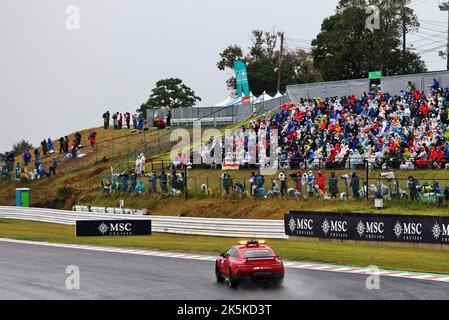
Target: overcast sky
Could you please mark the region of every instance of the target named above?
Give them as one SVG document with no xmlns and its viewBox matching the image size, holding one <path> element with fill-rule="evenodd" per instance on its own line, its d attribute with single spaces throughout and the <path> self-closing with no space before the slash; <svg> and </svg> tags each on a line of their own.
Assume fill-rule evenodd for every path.
<svg viewBox="0 0 449 320">
<path fill-rule="evenodd" d="M 0 106 L 2 113 L 0 128 L 0 152 L 11 148 L 12 143 L 24 138 L 35 144 L 48 137 L 56 138 L 76 130 L 102 125 L 101 115 L 107 108 L 111 111 L 133 111 L 142 103 L 146 101 L 156 81 L 166 77 L 179 77 L 203 99 L 202 105 L 212 105 L 226 98 L 227 94 L 225 81 L 230 75 L 215 68 L 219 53 L 229 44 L 238 44 L 246 48 L 250 45 L 249 34 L 252 29 L 278 30 L 285 31 L 288 47 L 308 47 L 307 42 L 313 39 L 320 30 L 321 21 L 334 12 L 338 0 L 278 0 L 274 1 L 258 0 L 229 0 L 223 1 L 192 0 L 0 0 Z M 415 0 L 410 3 L 420 18 L 429 20 L 423 33 L 411 38 L 419 50 L 428 50 L 444 43 L 447 16 L 438 10 L 438 0 Z M 76 5 L 80 11 L 80 30 L 70 30 L 66 29 L 66 8 L 70 5 Z M 445 68 L 445 63 L 435 50 L 423 56 L 430 70 L 440 70 Z"/>
</svg>

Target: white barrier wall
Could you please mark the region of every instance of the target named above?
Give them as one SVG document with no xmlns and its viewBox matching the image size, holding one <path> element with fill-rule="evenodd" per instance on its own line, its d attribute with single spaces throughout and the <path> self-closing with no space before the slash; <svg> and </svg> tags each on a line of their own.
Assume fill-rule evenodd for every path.
<svg viewBox="0 0 449 320">
<path fill-rule="evenodd" d="M 152 232 L 155 232 L 226 237 L 262 238 L 273 239 L 284 239 L 288 238 L 285 233 L 283 220 L 262 220 L 230 219 L 197 218 L 187 217 L 163 216 L 133 215 L 135 214 L 120 214 L 85 212 L 69 211 L 49 209 L 35 208 L 0 207 L 0 219 L 9 219 L 35 221 L 71 225 L 75 225 L 77 220 L 104 220 L 135 219 L 152 220 Z"/>
</svg>

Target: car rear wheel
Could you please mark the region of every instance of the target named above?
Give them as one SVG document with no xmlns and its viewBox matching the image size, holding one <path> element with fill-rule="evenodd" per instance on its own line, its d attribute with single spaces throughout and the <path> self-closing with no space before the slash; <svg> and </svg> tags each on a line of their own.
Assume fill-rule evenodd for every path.
<svg viewBox="0 0 449 320">
<path fill-rule="evenodd" d="M 236 278 L 235 280 L 234 277 L 232 275 L 232 270 L 230 269 L 229 268 L 228 283 L 231 288 L 237 288 L 238 283 Z"/>
<path fill-rule="evenodd" d="M 225 279 L 224 278 L 221 274 L 221 272 L 219 270 L 218 266 L 216 266 L 215 270 L 217 282 L 220 283 L 224 282 Z"/>
</svg>

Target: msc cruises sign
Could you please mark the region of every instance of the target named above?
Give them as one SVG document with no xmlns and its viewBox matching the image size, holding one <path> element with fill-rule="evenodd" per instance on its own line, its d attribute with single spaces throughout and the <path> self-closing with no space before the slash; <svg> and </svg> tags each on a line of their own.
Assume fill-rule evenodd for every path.
<svg viewBox="0 0 449 320">
<path fill-rule="evenodd" d="M 97 220 L 93 221 L 91 220 L 89 221 L 76 221 L 76 236 L 128 236 L 147 235 L 151 235 L 151 220 Z"/>
<path fill-rule="evenodd" d="M 396 215 L 386 214 L 363 214 L 341 213 L 311 212 L 291 212 L 285 215 L 285 233 L 290 236 L 348 240 L 379 241 L 449 244 L 449 217 Z"/>
</svg>

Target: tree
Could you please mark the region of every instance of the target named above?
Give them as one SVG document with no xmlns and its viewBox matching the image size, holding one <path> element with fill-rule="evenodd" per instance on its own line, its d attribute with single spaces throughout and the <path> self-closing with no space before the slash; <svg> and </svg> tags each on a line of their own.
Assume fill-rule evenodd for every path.
<svg viewBox="0 0 449 320">
<path fill-rule="evenodd" d="M 28 150 L 34 149 L 34 146 L 29 142 L 23 139 L 18 142 L 14 144 L 13 143 L 12 150 L 16 156 L 17 155 L 20 154 Z"/>
<path fill-rule="evenodd" d="M 326 81 L 360 78 L 366 78 L 370 71 L 382 70 L 384 75 L 392 75 L 418 73 L 427 71 L 425 64 L 421 59 L 419 55 L 407 48 L 404 54 L 401 47 L 403 26 L 405 26 L 407 32 L 414 30 L 419 26 L 418 19 L 413 10 L 406 6 L 408 0 L 373 0 L 369 3 L 379 8 L 379 29 L 370 30 L 366 24 L 370 16 L 366 9 L 367 5 L 366 0 L 340 0 L 335 14 L 325 19 L 322 24 L 321 31 L 312 42 L 312 50 L 314 65 L 320 71 L 322 79 Z"/>
<path fill-rule="evenodd" d="M 201 98 L 195 95 L 195 93 L 192 89 L 185 85 L 181 79 L 173 78 L 159 80 L 156 84 L 156 87 L 152 91 L 150 97 L 146 103 L 141 105 L 140 111 L 144 111 L 148 109 L 154 109 L 163 107 L 176 108 L 186 107 L 190 107 L 195 105 L 196 101 L 201 101 Z"/>
<path fill-rule="evenodd" d="M 220 53 L 220 59 L 217 64 L 219 70 L 233 69 L 234 60 L 241 59 L 247 64 L 247 73 L 251 91 L 257 96 L 266 91 L 273 94 L 277 92 L 277 71 L 280 51 L 279 46 L 281 32 L 265 32 L 261 30 L 252 30 L 251 37 L 252 44 L 249 48 L 249 52 L 245 55 L 242 48 L 237 45 L 230 45 Z M 281 76 L 281 90 L 285 91 L 286 85 L 319 81 L 319 73 L 315 70 L 310 52 L 301 49 L 293 50 L 289 50 L 285 49 L 283 56 L 283 64 Z M 234 75 L 227 82 L 228 90 L 232 91 L 234 96 L 236 87 Z"/>
</svg>

